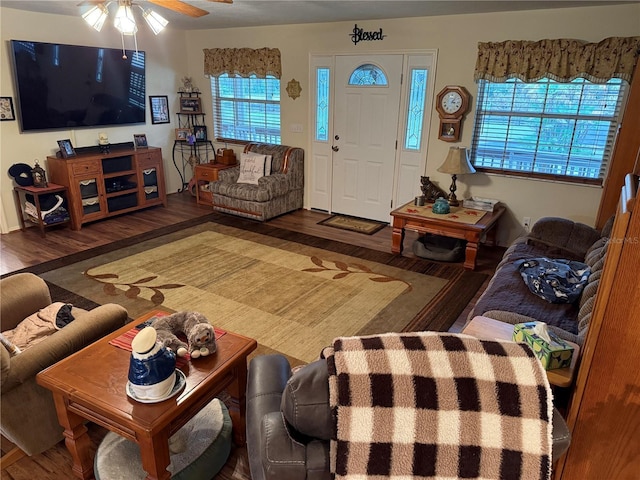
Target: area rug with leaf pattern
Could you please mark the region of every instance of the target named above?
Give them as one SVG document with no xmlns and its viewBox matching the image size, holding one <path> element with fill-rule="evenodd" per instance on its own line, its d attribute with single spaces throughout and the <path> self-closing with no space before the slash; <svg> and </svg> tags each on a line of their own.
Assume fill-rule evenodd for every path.
<svg viewBox="0 0 640 480">
<path fill-rule="evenodd" d="M 254 224 L 241 228 L 216 222 L 205 222 L 102 254 L 94 254 L 80 261 L 39 274 L 49 283 L 99 304 L 118 303 L 127 308 L 130 317 L 135 318 L 152 309 L 160 307 L 170 311 L 191 310 L 200 311 L 217 327 L 255 338 L 260 345 L 258 353 L 281 352 L 295 364 L 312 361 L 337 336 L 362 335 L 394 331 L 437 330 L 446 332 L 487 277 L 482 274 L 466 271 L 458 265 L 446 265 L 379 252 Z"/>
</svg>

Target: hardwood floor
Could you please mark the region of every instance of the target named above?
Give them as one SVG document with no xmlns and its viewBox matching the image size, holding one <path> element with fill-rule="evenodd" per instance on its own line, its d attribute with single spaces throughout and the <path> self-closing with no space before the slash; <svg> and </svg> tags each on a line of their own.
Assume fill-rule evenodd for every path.
<svg viewBox="0 0 640 480">
<path fill-rule="evenodd" d="M 211 213 L 211 208 L 197 205 L 194 198 L 187 192 L 168 195 L 168 208 L 156 207 L 88 224 L 78 231 L 73 231 L 66 227 L 48 229 L 44 239 L 37 227 L 28 228 L 25 232 L 17 231 L 0 236 L 0 275 L 5 275 L 52 260 L 148 232 L 164 227 L 203 217 Z M 299 210 L 268 222 L 275 227 L 386 252 L 390 252 L 392 228 L 388 226 L 372 235 L 365 235 L 317 224 L 328 217 L 326 213 L 307 210 Z M 67 473 L 71 467 L 71 459 L 62 442 L 55 447 L 40 455 L 24 458 L 2 471 L 0 480 L 24 480 L 36 478 L 44 480 L 60 480 L 69 478 Z M 216 479 L 223 480 L 248 478 L 246 449 L 234 449 L 231 457 Z M 478 271 L 491 275 L 504 252 L 504 248 L 483 246 L 478 256 Z M 486 286 L 488 279 L 449 331 L 459 332 L 465 324 L 468 312 Z M 102 427 L 90 423 L 89 432 L 94 450 L 106 432 Z M 414 232 L 407 231 L 405 239 L 403 256 L 413 257 L 411 246 L 418 235 Z M 3 440 L 1 452 L 6 453 L 11 446 Z"/>
<path fill-rule="evenodd" d="M 201 217 L 211 213 L 211 208 L 197 205 L 194 198 L 187 192 L 168 195 L 168 207 L 155 207 L 87 224 L 78 231 L 74 231 L 67 227 L 49 228 L 44 239 L 36 227 L 27 228 L 25 232 L 17 231 L 2 235 L 0 239 L 0 276 L 47 261 L 61 258 L 68 255 L 130 237 L 184 221 Z M 316 224 L 328 217 L 326 213 L 309 210 L 299 210 L 271 220 L 268 224 L 285 229 L 382 251 L 389 252 L 391 244 L 391 227 L 387 227 L 372 235 L 365 235 Z M 478 258 L 478 271 L 491 274 L 504 249 L 491 247 L 483 247 Z M 410 245 L 418 237 L 415 232 L 408 231 L 404 242 L 405 248 L 403 255 L 413 257 Z"/>
</svg>

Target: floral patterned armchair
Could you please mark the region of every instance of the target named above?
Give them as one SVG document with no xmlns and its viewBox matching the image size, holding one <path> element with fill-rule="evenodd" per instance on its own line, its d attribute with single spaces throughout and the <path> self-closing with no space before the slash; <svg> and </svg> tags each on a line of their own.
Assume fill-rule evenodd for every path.
<svg viewBox="0 0 640 480">
<path fill-rule="evenodd" d="M 283 145 L 263 144 L 252 143 L 245 146 L 244 153 L 252 153 L 272 156 L 271 173 L 258 179 L 257 184 L 239 182 L 241 165 L 220 171 L 218 180 L 210 183 L 210 190 L 212 194 L 214 210 L 237 215 L 248 218 L 264 221 L 279 215 L 301 208 L 303 204 L 304 178 L 304 151 L 300 148 Z"/>
</svg>

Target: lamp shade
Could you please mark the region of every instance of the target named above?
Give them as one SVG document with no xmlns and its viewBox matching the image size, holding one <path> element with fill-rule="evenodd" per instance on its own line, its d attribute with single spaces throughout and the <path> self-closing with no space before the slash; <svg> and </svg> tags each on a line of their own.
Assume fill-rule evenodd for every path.
<svg viewBox="0 0 640 480">
<path fill-rule="evenodd" d="M 108 11 L 107 7 L 103 4 L 97 4 L 81 16 L 91 27 L 100 32 L 106 20 L 108 15 Z"/>
<path fill-rule="evenodd" d="M 450 147 L 448 154 L 444 162 L 437 170 L 438 172 L 450 174 L 454 175 L 475 173 L 476 171 L 469 161 L 466 147 Z"/>
<path fill-rule="evenodd" d="M 157 35 L 165 28 L 168 23 L 168 21 L 163 17 L 156 12 L 150 9 L 146 9 L 148 10 L 143 11 L 143 17 L 147 23 L 150 28 L 151 28 L 155 35 Z"/>
<path fill-rule="evenodd" d="M 126 4 L 126 2 L 122 2 L 119 6 L 115 16 L 114 23 L 115 28 L 119 30 L 123 35 L 133 35 L 137 32 L 137 28 L 133 14 L 130 4 Z"/>
</svg>

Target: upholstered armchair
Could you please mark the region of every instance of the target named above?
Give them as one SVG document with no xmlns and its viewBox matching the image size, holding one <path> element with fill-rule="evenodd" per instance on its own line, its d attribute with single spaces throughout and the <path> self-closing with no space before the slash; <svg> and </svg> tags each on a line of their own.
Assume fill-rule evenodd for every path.
<svg viewBox="0 0 640 480">
<path fill-rule="evenodd" d="M 128 318 L 127 311 L 121 306 L 114 304 L 106 304 L 89 311 L 73 307 L 71 311 L 74 319 L 39 342 L 15 355 L 11 354 L 4 344 L 0 346 L 1 364 L 1 397 L 0 424 L 2 435 L 18 447 L 3 457 L 2 468 L 24 455 L 34 455 L 49 449 L 63 438 L 63 429 L 59 424 L 51 392 L 36 384 L 36 375 L 41 371 L 125 324 Z M 52 301 L 48 287 L 44 280 L 30 273 L 19 273 L 0 280 L 0 324 L 2 332 L 12 330 L 26 318 L 50 305 Z"/>
<path fill-rule="evenodd" d="M 212 194 L 214 210 L 237 215 L 248 218 L 264 221 L 274 217 L 303 207 L 304 175 L 304 151 L 300 148 L 281 145 L 251 143 L 245 147 L 244 152 L 272 156 L 271 173 L 258 179 L 257 184 L 249 183 L 239 183 L 241 165 L 219 171 L 218 180 L 210 183 L 210 190 Z"/>
<path fill-rule="evenodd" d="M 292 374 L 288 360 L 283 355 L 263 355 L 252 359 L 248 372 L 247 395 L 247 447 L 252 480 L 328 480 L 332 478 L 330 472 L 330 441 L 333 431 L 332 415 L 329 404 L 328 368 L 325 359 L 317 360 Z M 557 460 L 568 448 L 570 437 L 568 427 L 554 407 L 552 421 L 552 461 Z"/>
</svg>

